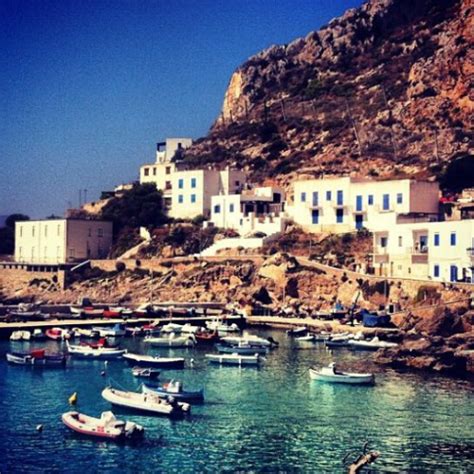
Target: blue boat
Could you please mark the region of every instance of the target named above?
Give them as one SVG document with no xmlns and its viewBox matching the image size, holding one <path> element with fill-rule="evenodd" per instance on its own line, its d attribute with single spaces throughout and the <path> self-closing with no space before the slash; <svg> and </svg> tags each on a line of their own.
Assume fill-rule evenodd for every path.
<svg viewBox="0 0 474 474">
<path fill-rule="evenodd" d="M 199 403 L 204 401 L 204 397 L 203 390 L 193 391 L 187 391 L 183 390 L 182 382 L 172 380 L 160 387 L 151 387 L 144 384 L 142 386 L 142 392 L 145 393 L 159 394 L 157 395 L 164 398 L 168 397 L 172 397 L 179 401 L 183 401 L 191 403 Z"/>
<path fill-rule="evenodd" d="M 220 344 L 216 344 L 215 348 L 219 353 L 232 354 L 247 355 L 264 354 L 268 354 L 268 348 L 266 347 L 255 346 L 247 344 L 231 345 Z"/>
<path fill-rule="evenodd" d="M 381 314 L 377 313 L 373 313 L 366 310 L 361 311 L 363 326 L 366 327 L 385 327 L 390 326 L 390 322 L 391 318 L 389 314 L 383 313 Z"/>
</svg>

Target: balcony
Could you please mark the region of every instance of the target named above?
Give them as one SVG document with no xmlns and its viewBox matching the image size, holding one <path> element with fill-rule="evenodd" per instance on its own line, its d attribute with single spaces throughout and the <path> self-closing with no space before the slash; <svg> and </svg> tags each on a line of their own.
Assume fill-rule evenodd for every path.
<svg viewBox="0 0 474 474">
<path fill-rule="evenodd" d="M 408 247 L 407 250 L 407 254 L 411 255 L 411 263 L 414 264 L 427 264 L 428 262 L 428 250 L 429 250 L 427 246 L 420 246 L 418 245 L 413 248 L 414 247 Z"/>
<path fill-rule="evenodd" d="M 389 255 L 387 254 L 373 254 L 373 263 L 376 264 L 387 264 L 389 261 Z"/>
</svg>

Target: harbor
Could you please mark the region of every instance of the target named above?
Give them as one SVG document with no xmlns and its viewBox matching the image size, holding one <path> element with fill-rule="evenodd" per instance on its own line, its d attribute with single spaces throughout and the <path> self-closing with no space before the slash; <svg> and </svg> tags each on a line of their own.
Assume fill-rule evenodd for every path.
<svg viewBox="0 0 474 474">
<path fill-rule="evenodd" d="M 203 389 L 205 403 L 193 405 L 190 416 L 177 420 L 134 413 L 124 409 L 113 408 L 117 418 L 130 420 L 144 427 L 144 439 L 131 443 L 105 443 L 70 432 L 61 422 L 61 414 L 71 409 L 68 400 L 73 393 L 77 393 L 77 402 L 72 409 L 98 417 L 112 406 L 100 396 L 103 389 L 110 386 L 123 390 L 140 391 L 141 381 L 132 375 L 129 365 L 120 359 L 106 361 L 72 358 L 63 369 L 38 369 L 8 365 L 3 355 L 10 350 L 27 350 L 44 346 L 51 352 L 66 351 L 65 342 L 18 342 L 0 341 L 0 375 L 3 386 L 3 408 L 0 412 L 0 421 L 4 427 L 0 442 L 1 472 L 13 472 L 20 457 L 24 471 L 63 471 L 74 472 L 108 470 L 119 464 L 122 472 L 142 471 L 183 472 L 262 471 L 343 472 L 346 466 L 342 460 L 352 451 L 358 453 L 366 442 L 382 454 L 376 464 L 379 471 L 430 471 L 455 472 L 470 471 L 474 446 L 471 421 L 472 382 L 434 374 L 402 372 L 382 368 L 374 364 L 369 353 L 341 349 L 332 353 L 321 343 L 303 347 L 283 330 L 250 328 L 249 332 L 278 342 L 259 367 L 222 366 L 208 363 L 205 356 L 213 347 L 165 348 L 150 348 L 142 338 L 121 338 L 116 341 L 130 352 L 184 358 L 186 368 L 177 370 L 160 369 L 160 382 L 172 379 L 181 380 L 188 389 Z M 340 368 L 375 373 L 375 386 L 356 386 L 326 384 L 310 379 L 309 368 L 326 366 L 334 360 Z M 452 419 L 464 419 L 467 423 L 453 424 Z M 38 425 L 42 426 L 42 432 L 35 431 Z"/>
</svg>

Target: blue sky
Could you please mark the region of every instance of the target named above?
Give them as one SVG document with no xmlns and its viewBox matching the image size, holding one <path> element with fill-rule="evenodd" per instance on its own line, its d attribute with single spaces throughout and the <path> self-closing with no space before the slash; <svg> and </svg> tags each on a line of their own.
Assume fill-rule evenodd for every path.
<svg viewBox="0 0 474 474">
<path fill-rule="evenodd" d="M 87 189 L 88 198 L 97 199 L 100 191 L 137 178 L 140 164 L 153 161 L 155 142 L 174 136 L 189 136 L 195 138 L 205 135 L 219 112 L 226 87 L 233 71 L 250 56 L 271 45 L 287 43 L 316 29 L 347 9 L 361 4 L 361 0 L 74 0 L 0 0 L 0 157 L 2 168 L 0 175 L 0 214 L 20 212 L 36 217 L 63 213 L 69 203 L 77 207 L 80 189 Z"/>
</svg>

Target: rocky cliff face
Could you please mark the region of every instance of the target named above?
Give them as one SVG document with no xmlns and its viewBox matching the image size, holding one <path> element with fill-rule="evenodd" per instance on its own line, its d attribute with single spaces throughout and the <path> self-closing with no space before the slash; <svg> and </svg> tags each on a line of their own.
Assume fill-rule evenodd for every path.
<svg viewBox="0 0 474 474">
<path fill-rule="evenodd" d="M 252 57 L 233 73 L 225 96 L 221 114 L 206 137 L 198 141 L 187 153 L 187 159 L 195 163 L 238 163 L 247 166 L 257 178 L 273 176 L 284 182 L 297 173 L 312 176 L 335 173 L 392 177 L 406 175 L 426 177 L 438 173 L 443 163 L 459 155 L 473 152 L 472 116 L 474 112 L 474 9 L 470 0 L 370 0 L 357 9 L 352 9 L 319 30 L 284 46 L 273 46 Z"/>
</svg>

